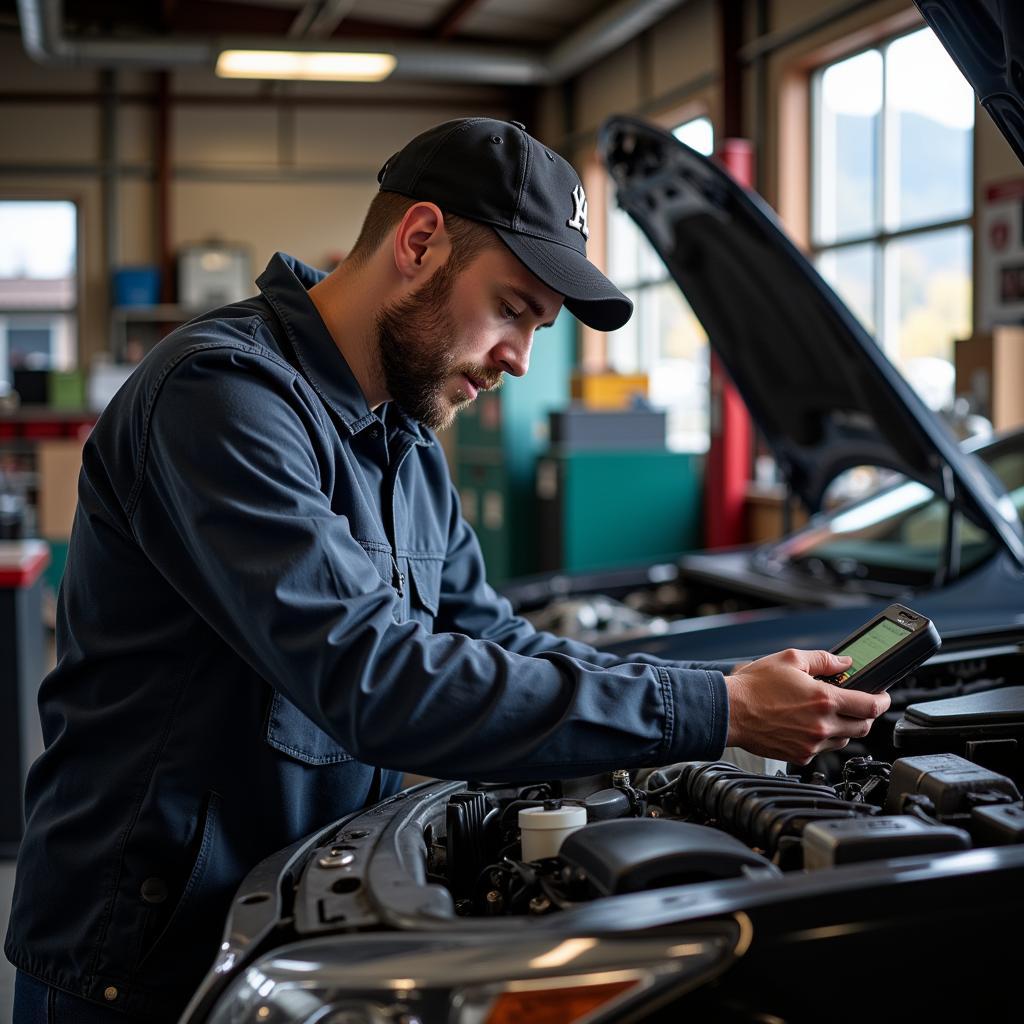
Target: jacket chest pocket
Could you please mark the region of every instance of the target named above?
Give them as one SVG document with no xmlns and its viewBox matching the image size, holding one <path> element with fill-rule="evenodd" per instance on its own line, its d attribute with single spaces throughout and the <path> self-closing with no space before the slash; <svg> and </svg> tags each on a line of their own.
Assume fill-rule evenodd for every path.
<svg viewBox="0 0 1024 1024">
<path fill-rule="evenodd" d="M 335 740 L 321 729 L 295 706 L 275 690 L 270 705 L 265 738 L 269 745 L 301 762 L 311 765 L 333 765 L 353 760 L 352 756 Z"/>
<path fill-rule="evenodd" d="M 432 632 L 434 620 L 439 611 L 439 607 L 443 561 L 440 557 L 409 556 L 407 560 L 409 583 L 410 618 L 423 624 L 427 630 Z"/>
</svg>

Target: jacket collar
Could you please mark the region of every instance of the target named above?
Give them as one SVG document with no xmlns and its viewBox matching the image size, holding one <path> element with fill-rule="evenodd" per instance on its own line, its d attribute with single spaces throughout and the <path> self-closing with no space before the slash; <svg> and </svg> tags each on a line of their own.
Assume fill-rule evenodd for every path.
<svg viewBox="0 0 1024 1024">
<path fill-rule="evenodd" d="M 350 434 L 355 434 L 380 420 L 369 407 L 360 386 L 349 365 L 335 343 L 307 291 L 328 275 L 284 253 L 276 252 L 256 283 L 278 318 L 293 348 L 304 375 L 323 402 L 333 410 Z M 419 444 L 431 446 L 434 442 L 424 427 L 398 407 L 396 403 L 391 403 L 394 415 L 388 419 L 401 425 Z"/>
</svg>

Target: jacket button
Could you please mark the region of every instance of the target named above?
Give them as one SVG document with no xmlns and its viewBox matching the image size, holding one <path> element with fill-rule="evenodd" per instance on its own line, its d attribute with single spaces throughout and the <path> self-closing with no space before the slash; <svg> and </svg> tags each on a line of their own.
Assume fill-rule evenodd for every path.
<svg viewBox="0 0 1024 1024">
<path fill-rule="evenodd" d="M 104 999 L 110 1002 L 112 1002 L 116 1000 L 118 996 L 118 989 L 114 986 L 108 986 L 103 993 Z"/>
<path fill-rule="evenodd" d="M 163 879 L 156 877 L 150 877 L 143 882 L 140 890 L 142 898 L 146 903 L 153 904 L 159 904 L 165 901 L 167 897 L 167 886 Z"/>
</svg>

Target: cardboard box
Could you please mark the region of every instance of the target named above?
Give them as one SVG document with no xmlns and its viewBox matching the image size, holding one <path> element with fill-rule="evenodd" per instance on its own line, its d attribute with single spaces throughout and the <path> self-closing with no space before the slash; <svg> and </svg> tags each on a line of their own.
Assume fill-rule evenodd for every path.
<svg viewBox="0 0 1024 1024">
<path fill-rule="evenodd" d="M 791 519 L 788 532 L 785 528 L 784 506 L 786 499 L 786 490 L 781 484 L 761 485 L 751 482 L 747 486 L 745 497 L 746 542 L 759 544 L 778 540 L 788 533 L 807 524 L 808 517 L 802 505 L 797 499 L 791 503 Z"/>
<path fill-rule="evenodd" d="M 38 492 L 38 524 L 40 535 L 48 539 L 61 540 L 69 538 L 77 502 L 78 477 L 81 469 L 83 443 L 79 440 L 67 439 L 39 440 L 37 448 Z"/>
<path fill-rule="evenodd" d="M 626 409 L 631 407 L 635 396 L 646 398 L 648 391 L 648 376 L 644 374 L 586 373 L 575 372 L 571 378 L 571 396 L 574 401 L 579 402 L 591 409 Z"/>
<path fill-rule="evenodd" d="M 969 399 L 972 411 L 988 418 L 998 431 L 1024 425 L 1024 326 L 996 326 L 992 332 L 979 333 L 968 339 L 955 341 L 954 360 L 956 376 L 955 394 Z"/>
</svg>

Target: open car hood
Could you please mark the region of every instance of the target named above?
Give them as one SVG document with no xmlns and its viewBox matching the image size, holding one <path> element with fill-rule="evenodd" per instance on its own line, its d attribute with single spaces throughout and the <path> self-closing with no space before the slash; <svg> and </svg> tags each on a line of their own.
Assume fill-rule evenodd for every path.
<svg viewBox="0 0 1024 1024">
<path fill-rule="evenodd" d="M 1024 4 L 1016 0 L 914 0 L 920 12 L 974 89 L 982 105 L 1006 137 L 1019 159 L 1024 160 Z"/>
<path fill-rule="evenodd" d="M 951 500 L 1000 539 L 1019 565 L 1024 566 L 1024 534 L 1016 509 L 999 482 L 977 458 L 962 453 L 951 433 L 920 399 L 866 331 L 782 230 L 770 208 L 711 162 L 663 130 L 633 117 L 614 116 L 603 124 L 598 146 L 617 188 L 618 200 L 653 244 L 707 332 L 710 341 L 771 448 L 791 488 L 812 511 L 819 509 L 826 487 L 843 469 L 867 464 L 887 467 L 918 480 Z"/>
</svg>

